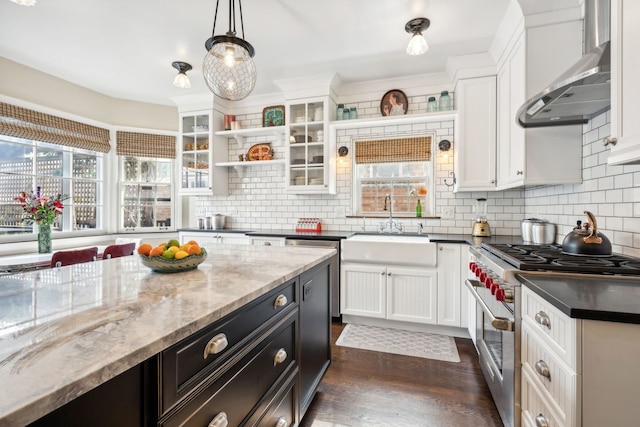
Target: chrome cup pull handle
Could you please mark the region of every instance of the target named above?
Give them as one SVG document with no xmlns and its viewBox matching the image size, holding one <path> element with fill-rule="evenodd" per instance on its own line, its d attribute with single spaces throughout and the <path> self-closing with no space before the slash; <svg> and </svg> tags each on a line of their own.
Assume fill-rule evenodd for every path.
<svg viewBox="0 0 640 427">
<path fill-rule="evenodd" d="M 228 421 L 227 416 L 225 412 L 221 412 L 216 415 L 208 425 L 208 427 L 227 427 L 228 425 Z"/>
<path fill-rule="evenodd" d="M 549 427 L 549 424 L 543 414 L 539 414 L 536 418 L 535 417 L 536 427 Z"/>
<path fill-rule="evenodd" d="M 545 312 L 541 311 L 535 314 L 535 321 L 540 324 L 540 325 L 545 326 L 549 329 L 551 329 L 550 320 L 549 316 L 548 316 Z"/>
<path fill-rule="evenodd" d="M 535 363 L 535 371 L 540 375 L 548 379 L 549 380 L 551 380 L 550 375 L 550 371 L 548 365 L 542 360 L 540 360 Z"/>
<path fill-rule="evenodd" d="M 228 345 L 228 341 L 226 336 L 224 333 L 220 333 L 212 338 L 205 347 L 203 357 L 205 359 L 211 354 L 215 354 L 219 353 L 225 349 Z"/>
<path fill-rule="evenodd" d="M 287 354 L 284 348 L 280 348 L 277 352 L 274 358 L 274 367 L 281 363 L 285 361 L 287 357 Z"/>
<path fill-rule="evenodd" d="M 286 296 L 281 294 L 276 299 L 274 303 L 274 309 L 284 306 L 288 303 L 288 300 Z"/>
<path fill-rule="evenodd" d="M 280 417 L 277 421 L 275 427 L 288 427 L 289 423 L 288 422 L 284 417 Z"/>
</svg>

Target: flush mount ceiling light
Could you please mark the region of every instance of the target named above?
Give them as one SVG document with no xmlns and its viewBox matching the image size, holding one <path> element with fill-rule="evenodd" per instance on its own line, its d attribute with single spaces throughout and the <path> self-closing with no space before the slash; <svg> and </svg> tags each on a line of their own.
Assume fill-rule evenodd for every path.
<svg viewBox="0 0 640 427">
<path fill-rule="evenodd" d="M 426 18 L 416 18 L 409 21 L 405 26 L 405 31 L 413 35 L 406 48 L 406 52 L 411 55 L 420 55 L 425 53 L 428 49 L 428 45 L 422 33 L 424 31 L 430 26 L 430 20 Z"/>
<path fill-rule="evenodd" d="M 236 37 L 236 0 L 229 0 L 229 31 L 224 35 L 215 36 L 215 28 L 217 19 L 219 0 L 217 0 L 212 36 L 204 43 L 208 52 L 204 58 L 203 73 L 208 87 L 215 95 L 228 100 L 240 100 L 246 98 L 254 88 L 257 77 L 256 67 L 252 58 L 256 54 L 253 46 L 244 39 L 244 33 L 241 0 L 237 0 L 240 18 L 240 24 L 242 32 L 242 38 Z"/>
<path fill-rule="evenodd" d="M 20 5 L 27 6 L 33 6 L 38 2 L 35 0 L 9 0 Z"/>
<path fill-rule="evenodd" d="M 179 71 L 174 80 L 173 85 L 179 88 L 190 88 L 191 84 L 186 72 L 192 69 L 192 66 L 185 62 L 177 61 L 172 63 L 171 65 Z"/>
</svg>

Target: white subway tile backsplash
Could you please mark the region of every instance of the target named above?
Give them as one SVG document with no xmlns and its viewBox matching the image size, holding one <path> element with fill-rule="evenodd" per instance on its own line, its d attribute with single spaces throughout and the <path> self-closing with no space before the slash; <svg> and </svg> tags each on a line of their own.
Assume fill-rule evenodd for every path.
<svg viewBox="0 0 640 427">
<path fill-rule="evenodd" d="M 536 189 L 525 189 L 525 204 L 526 217 L 538 212 L 556 210 L 561 214 L 557 218 L 558 229 L 563 231 L 558 233 L 559 238 L 571 230 L 577 219 L 587 220 L 583 212 L 587 210 L 594 213 L 603 231 L 612 241 L 615 250 L 633 256 L 640 256 L 640 220 L 635 218 L 640 216 L 640 179 L 639 166 L 608 166 L 609 149 L 603 147 L 602 138 L 610 135 L 610 112 L 606 112 L 593 119 L 584 127 L 583 144 L 583 183 L 578 185 L 561 185 L 546 187 L 558 194 L 557 205 Z"/>
</svg>

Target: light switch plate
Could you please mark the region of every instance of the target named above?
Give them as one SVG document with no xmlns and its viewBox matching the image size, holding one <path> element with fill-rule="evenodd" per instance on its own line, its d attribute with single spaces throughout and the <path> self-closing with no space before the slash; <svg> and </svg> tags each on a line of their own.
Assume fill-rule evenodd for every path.
<svg viewBox="0 0 640 427">
<path fill-rule="evenodd" d="M 452 219 L 454 218 L 455 208 L 456 207 L 450 206 L 446 207 L 443 207 L 442 210 L 441 218 L 444 219 Z"/>
</svg>

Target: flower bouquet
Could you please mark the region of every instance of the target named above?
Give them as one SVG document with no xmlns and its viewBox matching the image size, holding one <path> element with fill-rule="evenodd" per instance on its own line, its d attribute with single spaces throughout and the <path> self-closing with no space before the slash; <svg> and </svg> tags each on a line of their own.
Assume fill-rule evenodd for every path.
<svg viewBox="0 0 640 427">
<path fill-rule="evenodd" d="M 24 191 L 17 197 L 13 199 L 20 204 L 26 215 L 25 220 L 28 223 L 35 223 L 39 226 L 38 235 L 38 249 L 39 253 L 47 253 L 51 252 L 51 225 L 57 216 L 62 214 L 64 206 L 62 202 L 70 196 L 59 193 L 54 196 L 45 196 L 41 194 L 41 187 L 37 187 L 35 194 L 28 194 Z"/>
</svg>

